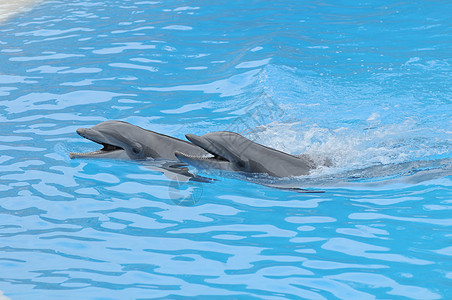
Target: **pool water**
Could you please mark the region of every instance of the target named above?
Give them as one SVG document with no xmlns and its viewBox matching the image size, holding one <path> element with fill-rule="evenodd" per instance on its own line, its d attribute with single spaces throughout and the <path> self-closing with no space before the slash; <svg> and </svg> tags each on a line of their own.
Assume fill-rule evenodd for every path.
<svg viewBox="0 0 452 300">
<path fill-rule="evenodd" d="M 324 299 L 448 299 L 452 298 L 452 105 L 452 34 L 451 3 L 447 1 L 422 1 L 408 2 L 376 1 L 358 3 L 354 1 L 233 1 L 57 0 L 44 2 L 0 25 L 0 290 L 11 299 Z M 105 120 L 119 120 L 182 139 L 186 133 L 199 134 L 222 130 L 236 131 L 254 141 L 293 154 L 306 153 L 330 158 L 334 165 L 321 168 L 306 177 L 283 180 L 286 184 L 323 191 L 305 194 L 270 187 L 240 175 L 191 169 L 195 174 L 215 179 L 212 183 L 175 181 L 148 164 L 129 161 L 69 159 L 69 152 L 97 151 L 97 145 L 76 135 L 78 127 L 90 127 Z"/>
</svg>

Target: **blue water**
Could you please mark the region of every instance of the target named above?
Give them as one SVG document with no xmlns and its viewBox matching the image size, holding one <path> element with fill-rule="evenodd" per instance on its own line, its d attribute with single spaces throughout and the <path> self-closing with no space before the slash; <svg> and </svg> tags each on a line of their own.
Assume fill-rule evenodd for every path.
<svg viewBox="0 0 452 300">
<path fill-rule="evenodd" d="M 0 25 L 0 290 L 13 299 L 180 299 L 197 297 L 201 299 L 448 299 L 452 298 L 452 121 L 452 25 L 450 1 L 364 1 L 226 1 L 56 0 L 46 2 Z M 263 144 L 291 153 L 305 153 L 330 157 L 334 165 L 289 183 L 324 191 L 320 194 L 302 194 L 269 187 L 227 174 L 190 170 L 195 173 L 217 179 L 214 183 L 172 181 L 159 171 L 139 163 L 108 160 L 70 160 L 67 153 L 97 150 L 97 146 L 74 133 L 78 127 L 89 127 L 106 120 L 120 120 L 183 139 L 186 133 L 201 134 L 218 130 L 233 130 Z"/>
</svg>

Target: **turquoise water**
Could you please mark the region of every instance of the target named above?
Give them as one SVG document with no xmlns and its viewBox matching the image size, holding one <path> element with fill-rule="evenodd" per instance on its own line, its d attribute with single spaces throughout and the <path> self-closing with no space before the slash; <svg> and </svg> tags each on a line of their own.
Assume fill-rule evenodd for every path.
<svg viewBox="0 0 452 300">
<path fill-rule="evenodd" d="M 0 290 L 13 299 L 180 299 L 197 297 L 203 299 L 448 299 L 452 298 L 452 144 L 451 137 L 452 61 L 451 4 L 447 1 L 392 2 L 316 1 L 85 1 L 50 0 L 0 26 Z M 106 120 L 120 120 L 183 139 L 186 133 L 201 134 L 218 130 L 233 130 L 263 144 L 291 153 L 308 153 L 332 158 L 333 166 L 284 183 L 325 191 L 320 194 L 302 194 L 258 185 L 240 176 L 197 170 L 191 172 L 217 179 L 214 183 L 175 182 L 154 168 L 140 163 L 108 160 L 69 160 L 69 151 L 93 151 L 99 147 L 74 133 L 78 127 L 89 127 Z"/>
</svg>

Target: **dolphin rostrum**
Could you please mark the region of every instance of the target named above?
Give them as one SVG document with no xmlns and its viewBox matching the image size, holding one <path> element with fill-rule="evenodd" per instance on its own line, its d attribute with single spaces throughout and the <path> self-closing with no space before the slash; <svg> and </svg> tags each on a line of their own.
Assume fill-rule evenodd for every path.
<svg viewBox="0 0 452 300">
<path fill-rule="evenodd" d="M 258 144 L 248 139 L 237 133 L 225 131 L 221 131 L 204 134 L 206 135 L 198 136 L 191 134 L 186 134 L 186 138 L 195 145 L 200 147 L 212 155 L 211 156 L 190 154 L 178 149 L 175 155 L 179 160 L 201 169 L 217 169 L 229 171 L 237 171 L 245 173 L 264 173 L 274 177 L 290 177 L 308 175 L 310 171 L 316 168 L 320 165 L 330 165 L 329 159 L 324 159 L 320 164 L 316 162 L 319 159 L 314 159 L 306 155 L 300 155 L 298 156 L 285 153 L 281 151 Z"/>
<path fill-rule="evenodd" d="M 189 155 L 201 156 L 210 154 L 201 148 L 188 142 L 152 131 L 121 121 L 106 121 L 96 125 L 91 128 L 80 128 L 76 130 L 80 136 L 97 143 L 104 147 L 97 151 L 86 153 L 78 153 L 72 152 L 69 154 L 71 158 L 107 158 L 136 160 L 157 159 L 165 159 L 177 161 L 174 152 L 180 151 Z"/>
</svg>

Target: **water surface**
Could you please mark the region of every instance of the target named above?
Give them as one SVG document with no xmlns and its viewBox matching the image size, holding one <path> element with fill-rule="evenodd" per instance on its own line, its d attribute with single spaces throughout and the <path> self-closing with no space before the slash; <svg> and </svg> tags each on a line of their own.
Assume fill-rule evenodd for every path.
<svg viewBox="0 0 452 300">
<path fill-rule="evenodd" d="M 389 1 L 367 2 L 253 1 L 80 1 L 56 0 L 46 2 L 0 25 L 0 290 L 13 299 L 177 299 L 197 297 L 204 299 L 448 299 L 452 293 L 452 233 L 451 134 L 452 64 L 451 5 L 446 1 L 406 3 Z M 330 156 L 335 166 L 318 170 L 307 178 L 298 178 L 300 186 L 321 189 L 323 194 L 302 194 L 271 188 L 225 174 L 197 173 L 219 179 L 214 183 L 178 183 L 140 163 L 106 160 L 70 160 L 67 153 L 96 150 L 98 146 L 76 135 L 76 128 L 89 127 L 106 120 L 121 120 L 182 139 L 186 133 L 201 134 L 218 130 L 234 130 L 259 143 L 294 154 L 303 153 Z"/>
</svg>

